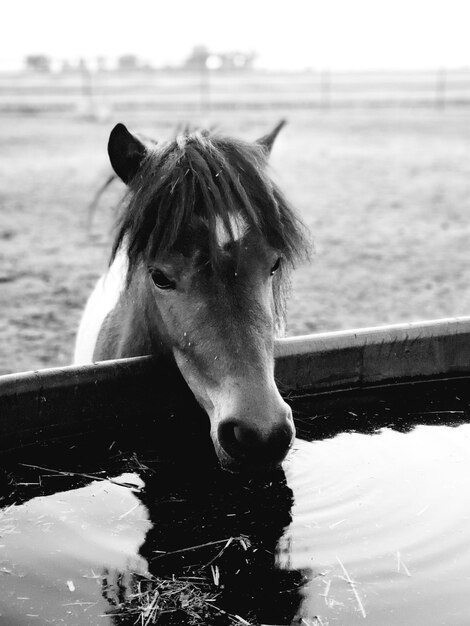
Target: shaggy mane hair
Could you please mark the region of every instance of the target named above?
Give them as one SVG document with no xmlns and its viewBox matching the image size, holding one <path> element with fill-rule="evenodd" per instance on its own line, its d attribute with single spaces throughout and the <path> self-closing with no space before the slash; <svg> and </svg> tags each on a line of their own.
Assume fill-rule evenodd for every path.
<svg viewBox="0 0 470 626">
<path fill-rule="evenodd" d="M 124 242 L 129 260 L 129 279 L 141 261 L 147 264 L 155 258 L 176 250 L 189 254 L 195 249 L 192 229 L 196 223 L 204 226 L 206 252 L 216 278 L 223 251 L 218 243 L 217 224 L 222 219 L 229 243 L 236 243 L 230 217 L 241 216 L 249 230 L 256 233 L 270 246 L 279 251 L 282 260 L 280 274 L 284 278 L 274 281 L 278 286 L 275 298 L 277 314 L 281 315 L 280 299 L 287 272 L 300 260 L 308 256 L 309 246 L 305 228 L 283 195 L 268 174 L 267 151 L 262 145 L 223 136 L 204 130 L 182 132 L 169 142 L 156 144 L 149 149 L 135 177 L 130 181 L 112 251 L 112 260 Z"/>
</svg>

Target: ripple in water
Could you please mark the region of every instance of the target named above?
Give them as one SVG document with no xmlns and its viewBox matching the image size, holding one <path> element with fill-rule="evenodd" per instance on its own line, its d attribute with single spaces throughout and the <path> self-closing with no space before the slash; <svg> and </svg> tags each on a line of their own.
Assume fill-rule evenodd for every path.
<svg viewBox="0 0 470 626">
<path fill-rule="evenodd" d="M 203 570 L 213 576 L 217 606 L 254 624 L 318 626 L 352 626 L 366 622 L 375 626 L 470 626 L 470 423 L 444 426 L 444 401 L 454 403 L 446 415 L 449 420 L 458 414 L 468 421 L 468 381 L 439 395 L 432 386 L 420 399 L 414 386 L 407 397 L 392 389 L 362 416 L 354 405 L 354 427 L 369 431 L 398 417 L 400 432 L 387 427 L 370 433 L 346 432 L 347 424 L 337 419 L 332 438 L 314 441 L 298 439 L 282 470 L 268 477 L 243 477 L 226 474 L 209 460 L 206 468 L 202 463 L 209 453 L 192 444 L 197 457 L 189 465 L 172 457 L 182 446 L 180 432 L 163 440 L 166 456 L 147 448 L 149 438 L 142 430 L 143 443 L 125 441 L 94 443 L 88 438 L 65 445 L 18 451 L 18 459 L 0 464 L 0 626 L 135 624 L 138 616 L 120 619 L 120 608 L 132 595 L 138 575 L 187 577 Z M 328 410 L 320 411 L 321 398 L 304 400 L 301 427 L 307 434 L 320 419 L 324 431 L 331 421 Z M 434 425 L 410 425 L 399 402 L 416 402 L 408 415 L 432 404 L 426 418 Z M 237 623 L 211 608 L 205 625 Z M 118 479 L 93 480 L 89 475 L 116 476 L 133 469 Z M 339 401 L 333 396 L 326 399 L 340 417 Z M 348 395 L 345 399 L 348 410 L 353 399 Z M 65 471 L 47 472 L 43 466 Z"/>
<path fill-rule="evenodd" d="M 280 562 L 283 567 L 310 570 L 311 581 L 305 588 L 301 612 L 306 624 L 362 624 L 365 618 L 375 626 L 414 625 L 430 626 L 447 624 L 454 626 L 470 624 L 470 606 L 468 602 L 470 583 L 470 424 L 456 427 L 419 426 L 405 434 L 385 428 L 373 435 L 345 433 L 321 442 L 297 441 L 296 448 L 285 467 L 288 483 L 294 493 L 293 520 L 281 541 Z"/>
</svg>

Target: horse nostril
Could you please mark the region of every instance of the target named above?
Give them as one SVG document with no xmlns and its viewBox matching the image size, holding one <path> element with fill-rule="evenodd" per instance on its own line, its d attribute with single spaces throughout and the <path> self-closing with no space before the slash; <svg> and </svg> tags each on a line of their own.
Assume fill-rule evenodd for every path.
<svg viewBox="0 0 470 626">
<path fill-rule="evenodd" d="M 258 433 L 254 430 L 240 425 L 235 424 L 233 427 L 233 435 L 237 444 L 239 444 L 242 449 L 247 448 L 252 448 L 254 449 L 261 445 Z"/>
<path fill-rule="evenodd" d="M 267 437 L 263 437 L 259 431 L 247 424 L 243 424 L 236 420 L 230 419 L 220 423 L 218 429 L 218 439 L 221 446 L 226 453 L 234 460 L 245 461 L 258 464 L 266 463 L 271 464 L 280 463 L 284 458 L 290 446 L 293 436 L 293 431 L 291 425 L 287 423 L 277 427 Z"/>
<path fill-rule="evenodd" d="M 246 429 L 242 428 L 239 423 L 233 420 L 225 420 L 219 424 L 218 431 L 218 439 L 221 446 L 228 455 L 233 458 L 237 458 L 242 454 L 244 447 L 244 442 L 248 437 L 246 433 Z M 249 437 L 253 440 L 253 434 Z"/>
</svg>

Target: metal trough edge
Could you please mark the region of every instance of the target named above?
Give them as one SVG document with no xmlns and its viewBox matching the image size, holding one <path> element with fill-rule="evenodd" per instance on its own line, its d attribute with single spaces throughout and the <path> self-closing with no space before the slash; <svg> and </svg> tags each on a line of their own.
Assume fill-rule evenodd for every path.
<svg viewBox="0 0 470 626">
<path fill-rule="evenodd" d="M 455 318 L 284 338 L 276 341 L 276 377 L 282 391 L 320 391 L 400 381 L 470 375 L 470 317 Z M 64 433 L 93 424 L 98 420 L 119 424 L 132 420 L 137 413 L 148 415 L 153 419 L 164 414 L 165 407 L 189 393 L 178 379 L 178 374 L 152 357 L 138 357 L 81 366 L 71 366 L 0 376 L 0 448 L 9 441 L 22 443 L 39 436 L 44 429 L 51 433 Z"/>
<path fill-rule="evenodd" d="M 275 343 L 276 376 L 280 384 L 288 388 L 315 388 L 372 383 L 387 380 L 397 380 L 451 374 L 470 374 L 470 316 L 468 316 L 312 334 L 277 339 Z M 73 365 L 4 375 L 0 377 L 0 395 L 73 385 L 116 379 L 124 382 L 129 378 L 149 373 L 149 369 L 159 367 L 150 355 L 95 363 L 86 365 Z"/>
<path fill-rule="evenodd" d="M 443 319 L 317 334 L 281 339 L 276 342 L 276 374 L 281 384 L 289 389 L 330 389 L 334 388 L 431 377 L 470 374 L 470 316 Z"/>
</svg>

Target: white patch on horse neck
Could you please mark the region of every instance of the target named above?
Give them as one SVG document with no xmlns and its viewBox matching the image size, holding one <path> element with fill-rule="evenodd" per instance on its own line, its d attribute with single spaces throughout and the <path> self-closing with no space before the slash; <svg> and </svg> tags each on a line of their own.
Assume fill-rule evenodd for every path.
<svg viewBox="0 0 470 626">
<path fill-rule="evenodd" d="M 84 364 L 92 362 L 99 333 L 103 323 L 108 314 L 114 309 L 124 288 L 128 264 L 127 253 L 121 247 L 107 273 L 100 278 L 88 300 L 81 320 L 77 336 L 73 362 L 77 364 Z"/>
<path fill-rule="evenodd" d="M 240 214 L 232 214 L 229 215 L 229 221 L 233 235 L 233 241 L 237 241 L 246 235 L 248 228 L 246 221 Z M 219 215 L 216 218 L 216 235 L 218 244 L 221 248 L 232 241 L 232 237 L 227 229 L 223 219 Z"/>
</svg>

